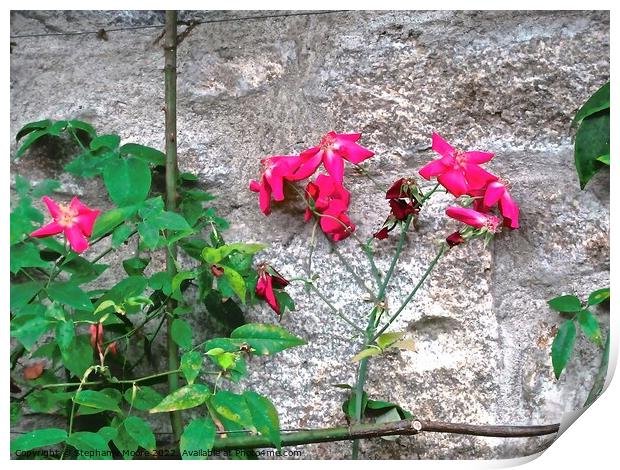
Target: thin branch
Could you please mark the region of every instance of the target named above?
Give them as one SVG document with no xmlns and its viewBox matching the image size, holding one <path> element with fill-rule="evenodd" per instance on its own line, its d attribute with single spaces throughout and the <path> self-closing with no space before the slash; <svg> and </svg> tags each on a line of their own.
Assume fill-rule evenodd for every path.
<svg viewBox="0 0 620 470">
<path fill-rule="evenodd" d="M 282 446 L 293 446 L 314 443 L 373 438 L 385 436 L 399 436 L 416 435 L 423 432 L 446 433 L 478 436 L 512 438 L 543 436 L 557 433 L 559 429 L 559 424 L 526 426 L 480 425 L 415 420 L 416 419 L 385 423 L 361 424 L 346 427 L 342 427 L 308 430 L 282 434 Z M 216 439 L 213 449 L 219 450 L 267 448 L 274 448 L 268 437 L 250 435 L 246 436 L 236 436 Z"/>
</svg>

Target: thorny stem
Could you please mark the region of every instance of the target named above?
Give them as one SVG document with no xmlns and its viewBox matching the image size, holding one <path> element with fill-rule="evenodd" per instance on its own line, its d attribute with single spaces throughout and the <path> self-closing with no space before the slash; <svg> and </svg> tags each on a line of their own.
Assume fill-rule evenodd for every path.
<svg viewBox="0 0 620 470">
<path fill-rule="evenodd" d="M 164 46 L 165 66 L 164 70 L 165 88 L 166 176 L 166 207 L 168 211 L 176 211 L 177 201 L 177 181 L 178 169 L 177 165 L 176 96 L 176 57 L 177 35 L 177 12 L 173 10 L 167 10 L 165 24 L 165 42 Z M 167 326 L 168 328 L 167 337 L 168 369 L 173 370 L 179 369 L 179 354 L 178 347 L 174 341 L 171 332 L 174 319 L 174 302 L 169 299 L 168 306 Z M 176 274 L 176 243 L 171 243 L 166 258 L 167 273 L 172 277 Z M 180 411 L 171 411 L 170 416 L 171 423 L 176 442 L 180 439 L 183 429 Z M 179 378 L 177 373 L 172 373 L 167 377 L 170 394 L 178 388 Z"/>
<path fill-rule="evenodd" d="M 375 334 L 378 321 L 377 314 L 381 317 L 384 307 L 379 304 L 385 300 L 385 292 L 395 269 L 397 263 L 402 253 L 407 232 L 415 215 L 410 215 L 407 219 L 404 225 L 401 225 L 401 232 L 398 244 L 389 268 L 382 282 L 379 277 L 377 280 L 379 291 L 377 297 L 378 301 L 377 305 L 373 309 L 369 317 L 366 332 L 366 339 L 362 349 L 365 349 L 381 335 L 397 317 L 404 308 L 403 305 L 390 319 L 385 327 Z M 362 400 L 365 382 L 368 374 L 368 358 L 364 358 L 359 361 L 358 372 L 355 387 L 355 422 L 359 424 L 362 418 Z M 411 300 L 419 287 L 424 281 L 436 263 L 443 253 L 444 247 L 443 244 L 440 253 L 420 282 L 414 291 L 409 297 L 407 301 Z M 352 447 L 352 460 L 358 459 L 359 453 L 359 440 L 354 440 Z M 420 206 L 429 199 L 439 186 L 437 183 L 431 191 L 426 194 L 420 202 Z M 364 250 L 371 260 L 372 258 L 370 247 L 370 243 L 367 243 Z M 373 262 L 370 266 L 374 266 Z"/>
<path fill-rule="evenodd" d="M 388 329 L 391 324 L 395 321 L 415 295 L 430 274 L 441 257 L 445 254 L 447 247 L 446 243 L 442 243 L 439 251 L 426 270 L 423 275 L 414 288 L 395 313 L 391 316 L 387 322 L 372 338 L 371 342 L 375 340 Z"/>
</svg>

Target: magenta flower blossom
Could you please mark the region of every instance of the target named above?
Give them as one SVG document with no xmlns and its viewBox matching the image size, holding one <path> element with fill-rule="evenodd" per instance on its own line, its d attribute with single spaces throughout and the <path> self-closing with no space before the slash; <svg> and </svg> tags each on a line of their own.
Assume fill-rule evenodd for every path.
<svg viewBox="0 0 620 470">
<path fill-rule="evenodd" d="M 497 232 L 500 222 L 499 218 L 491 214 L 483 213 L 469 208 L 465 208 L 458 206 L 451 206 L 446 210 L 446 214 L 450 217 L 455 219 L 477 229 L 485 228 L 489 232 L 493 233 Z"/>
<path fill-rule="evenodd" d="M 471 190 L 484 187 L 489 182 L 497 178 L 477 165 L 490 161 L 495 154 L 485 152 L 475 151 L 463 152 L 455 149 L 436 133 L 432 135 L 432 149 L 443 157 L 427 164 L 419 171 L 420 175 L 427 180 L 436 175 L 438 182 L 457 198 Z"/>
<path fill-rule="evenodd" d="M 75 252 L 80 253 L 84 252 L 89 246 L 88 239 L 92 234 L 93 227 L 96 219 L 101 212 L 98 210 L 92 210 L 79 201 L 78 197 L 73 197 L 69 205 L 58 204 L 49 197 L 45 196 L 41 199 L 46 205 L 54 221 L 34 231 L 30 235 L 31 237 L 42 238 L 59 234 L 64 233 L 71 247 Z"/>
<path fill-rule="evenodd" d="M 323 163 L 327 171 L 337 182 L 342 183 L 344 174 L 344 159 L 355 164 L 359 164 L 368 158 L 374 156 L 373 152 L 355 143 L 361 138 L 361 133 L 349 134 L 337 134 L 333 131 L 331 131 L 323 137 L 319 145 L 306 150 L 300 154 L 301 162 L 299 167 L 295 172 L 294 176 L 296 180 L 305 179 L 314 173 L 321 163 Z"/>
<path fill-rule="evenodd" d="M 306 188 L 306 197 L 308 205 L 306 209 L 305 218 L 307 222 L 311 217 L 313 212 L 311 209 L 312 205 L 315 211 L 320 213 L 320 223 L 321 229 L 335 241 L 339 241 L 348 237 L 355 229 L 346 213 L 349 208 L 350 193 L 343 187 L 341 183 L 331 176 L 319 174 L 314 182 L 309 182 Z"/>
<path fill-rule="evenodd" d="M 261 265 L 258 269 L 259 278 L 256 285 L 255 291 L 257 296 L 265 300 L 277 315 L 281 315 L 281 308 L 278 302 L 274 289 L 284 289 L 290 282 L 278 274 L 269 274 L 267 265 Z"/>
<path fill-rule="evenodd" d="M 259 182 L 251 179 L 249 187 L 251 191 L 259 193 L 259 201 L 260 209 L 265 215 L 269 215 L 271 211 L 271 200 L 272 196 L 275 201 L 280 201 L 284 200 L 284 180 L 292 180 L 293 173 L 300 163 L 299 156 L 274 156 L 261 160 L 264 170 Z"/>
<path fill-rule="evenodd" d="M 519 229 L 519 216 L 520 210 L 518 204 L 513 200 L 508 191 L 506 182 L 500 179 L 489 183 L 484 193 L 483 204 L 484 208 L 489 208 L 493 206 L 497 203 L 504 220 L 503 225 L 512 229 Z"/>
</svg>

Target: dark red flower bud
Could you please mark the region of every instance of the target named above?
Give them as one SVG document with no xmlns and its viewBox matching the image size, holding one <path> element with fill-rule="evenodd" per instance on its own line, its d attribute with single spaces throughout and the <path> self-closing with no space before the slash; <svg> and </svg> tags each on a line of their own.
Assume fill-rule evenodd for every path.
<svg viewBox="0 0 620 470">
<path fill-rule="evenodd" d="M 450 248 L 463 243 L 466 241 L 458 231 L 456 231 L 447 237 L 446 240 Z"/>
<path fill-rule="evenodd" d="M 379 240 L 382 240 L 388 238 L 388 235 L 389 231 L 387 227 L 383 227 L 383 228 L 374 234 L 373 237 Z"/>
<path fill-rule="evenodd" d="M 406 182 L 405 178 L 402 178 L 393 183 L 393 184 L 390 188 L 386 193 L 386 199 L 398 199 L 406 196 L 407 195 L 401 192 L 403 188 L 402 187 Z"/>
<path fill-rule="evenodd" d="M 389 203 L 392 210 L 392 213 L 396 219 L 402 221 L 406 219 L 409 215 L 414 214 L 419 210 L 414 208 L 412 204 L 405 201 L 401 199 L 390 199 Z"/>
</svg>

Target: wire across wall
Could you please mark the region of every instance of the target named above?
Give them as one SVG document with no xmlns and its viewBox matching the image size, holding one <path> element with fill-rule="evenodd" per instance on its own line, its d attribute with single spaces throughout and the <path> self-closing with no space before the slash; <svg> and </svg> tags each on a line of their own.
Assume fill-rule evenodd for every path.
<svg viewBox="0 0 620 470">
<path fill-rule="evenodd" d="M 351 10 L 319 10 L 317 11 L 278 13 L 273 13 L 261 15 L 245 16 L 240 16 L 225 18 L 197 20 L 189 20 L 179 21 L 179 24 L 188 25 L 196 25 L 220 23 L 250 21 L 281 18 L 328 15 L 346 13 Z M 9 36 L 11 40 L 15 39 L 36 38 L 57 36 L 101 35 L 103 33 L 162 28 L 166 25 L 162 24 L 143 25 L 123 26 L 119 27 L 109 26 L 103 26 L 95 30 L 37 33 L 17 34 Z"/>
</svg>

